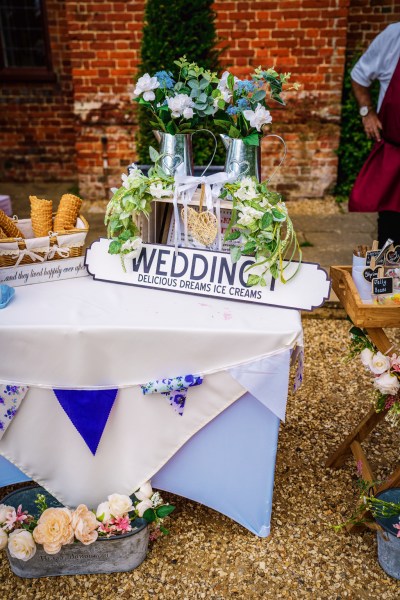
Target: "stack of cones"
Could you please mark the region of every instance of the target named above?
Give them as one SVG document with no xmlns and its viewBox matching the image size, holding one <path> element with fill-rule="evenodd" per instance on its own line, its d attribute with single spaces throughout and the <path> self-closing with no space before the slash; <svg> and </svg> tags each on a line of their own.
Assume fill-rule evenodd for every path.
<svg viewBox="0 0 400 600">
<path fill-rule="evenodd" d="M 80 198 L 71 194 L 64 194 L 61 198 L 57 213 L 54 220 L 54 231 L 56 232 L 73 229 L 75 227 L 82 201 Z"/>
<path fill-rule="evenodd" d="M 31 219 L 32 227 L 35 237 L 43 237 L 48 236 L 50 231 L 52 231 L 52 200 L 40 199 L 35 196 L 30 196 L 31 210 Z"/>
</svg>

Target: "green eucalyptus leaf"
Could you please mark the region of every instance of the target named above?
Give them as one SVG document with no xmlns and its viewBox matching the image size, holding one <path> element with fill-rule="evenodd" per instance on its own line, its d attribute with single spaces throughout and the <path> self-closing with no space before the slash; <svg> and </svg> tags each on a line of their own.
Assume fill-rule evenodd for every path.
<svg viewBox="0 0 400 600">
<path fill-rule="evenodd" d="M 199 88 L 202 90 L 206 88 L 209 84 L 209 81 L 206 79 L 202 78 L 199 83 Z"/>
<path fill-rule="evenodd" d="M 197 80 L 191 79 L 193 80 L 189 80 L 187 83 L 188 86 L 193 89 L 199 89 L 199 85 Z"/>
<path fill-rule="evenodd" d="M 260 102 L 266 97 L 266 93 L 265 90 L 259 90 L 255 92 L 252 97 L 251 100 L 255 102 Z"/>
</svg>

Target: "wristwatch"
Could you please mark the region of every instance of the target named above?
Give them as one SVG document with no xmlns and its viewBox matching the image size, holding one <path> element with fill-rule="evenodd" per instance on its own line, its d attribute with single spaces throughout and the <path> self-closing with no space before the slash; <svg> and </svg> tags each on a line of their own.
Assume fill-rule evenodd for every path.
<svg viewBox="0 0 400 600">
<path fill-rule="evenodd" d="M 370 111 L 371 109 L 371 107 L 369 106 L 361 106 L 359 109 L 359 113 L 361 117 L 366 117 Z"/>
</svg>

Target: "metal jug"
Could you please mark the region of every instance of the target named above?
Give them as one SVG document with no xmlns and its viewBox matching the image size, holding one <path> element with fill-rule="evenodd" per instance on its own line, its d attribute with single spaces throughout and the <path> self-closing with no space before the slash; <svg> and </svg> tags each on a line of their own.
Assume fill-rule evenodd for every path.
<svg viewBox="0 0 400 600">
<path fill-rule="evenodd" d="M 242 139 L 235 139 L 223 134 L 219 134 L 227 151 L 225 163 L 225 171 L 228 173 L 234 173 L 237 179 L 240 180 L 246 177 L 255 177 L 260 183 L 261 179 L 261 145 L 255 146 L 245 144 Z M 284 152 L 281 161 L 272 174 L 268 179 L 268 181 L 272 178 L 285 159 L 287 151 L 285 142 L 280 136 L 273 134 L 267 134 L 263 139 L 270 137 L 278 138 L 282 143 L 284 147 Z"/>
<path fill-rule="evenodd" d="M 194 172 L 192 142 L 192 134 L 177 134 L 173 135 L 160 131 L 153 130 L 153 133 L 160 145 L 159 152 L 161 156 L 160 164 L 161 168 L 169 175 L 173 177 L 179 165 L 183 163 L 185 167 L 185 175 L 192 176 Z"/>
</svg>

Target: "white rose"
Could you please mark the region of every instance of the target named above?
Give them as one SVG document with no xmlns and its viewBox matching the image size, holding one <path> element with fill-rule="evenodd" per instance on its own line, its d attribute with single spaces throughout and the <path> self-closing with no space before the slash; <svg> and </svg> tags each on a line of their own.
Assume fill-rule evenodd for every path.
<svg viewBox="0 0 400 600">
<path fill-rule="evenodd" d="M 366 367 L 370 367 L 371 362 L 374 355 L 374 354 L 369 348 L 365 348 L 360 354 L 361 361 L 364 366 Z"/>
<path fill-rule="evenodd" d="M 108 496 L 108 500 L 111 514 L 115 517 L 121 517 L 125 514 L 133 510 L 133 506 L 132 501 L 130 497 L 126 495 L 117 494 L 113 494 Z"/>
<path fill-rule="evenodd" d="M 10 516 L 14 514 L 16 512 L 15 511 L 14 507 L 8 505 L 2 504 L 0 504 L 0 524 L 4 524 Z"/>
<path fill-rule="evenodd" d="M 103 522 L 107 522 L 111 519 L 111 515 L 110 506 L 108 501 L 105 501 L 98 505 L 96 512 L 96 517 L 98 518 L 104 515 L 103 520 Z"/>
<path fill-rule="evenodd" d="M 10 534 L 8 540 L 8 549 L 11 556 L 15 558 L 19 559 L 23 561 L 27 561 L 35 555 L 36 551 L 36 545 L 32 535 L 29 531 L 22 529 L 17 529 Z"/>
<path fill-rule="evenodd" d="M 193 117 L 194 113 L 192 108 L 190 107 L 188 107 L 183 110 L 183 117 L 186 119 L 190 119 Z"/>
<path fill-rule="evenodd" d="M 255 127 L 260 132 L 263 125 L 268 124 L 272 122 L 272 117 L 269 111 L 264 108 L 260 103 L 258 103 L 255 111 L 251 110 L 244 110 L 243 113 L 244 117 L 250 122 L 250 127 Z"/>
<path fill-rule="evenodd" d="M 7 534 L 4 530 L 0 528 L 0 550 L 2 550 L 6 547 L 8 542 L 8 538 Z"/>
<path fill-rule="evenodd" d="M 147 73 L 139 78 L 136 84 L 133 94 L 133 99 L 143 94 L 144 100 L 148 101 L 152 101 L 156 98 L 153 90 L 158 88 L 160 84 L 159 83 L 156 77 L 152 77 Z"/>
<path fill-rule="evenodd" d="M 388 372 L 385 372 L 374 380 L 374 385 L 382 394 L 387 395 L 385 394 L 392 395 L 396 395 L 400 387 L 400 384 L 396 376 Z"/>
<path fill-rule="evenodd" d="M 140 517 L 142 517 L 146 510 L 153 507 L 153 503 L 150 499 L 146 499 L 138 503 L 135 507 L 135 509 Z"/>
<path fill-rule="evenodd" d="M 194 106 L 193 100 L 188 96 L 184 94 L 177 94 L 176 96 L 168 98 L 167 102 L 168 106 L 171 111 L 171 117 L 176 118 L 180 117 L 184 114 L 185 110 L 190 108 Z M 190 117 L 184 117 L 187 118 L 192 118 Z"/>
<path fill-rule="evenodd" d="M 373 373 L 378 375 L 382 374 L 390 369 L 390 359 L 386 356 L 380 352 L 376 352 L 378 353 L 374 354 L 369 365 L 370 368 Z"/>
<path fill-rule="evenodd" d="M 139 488 L 135 493 L 136 498 L 139 500 L 143 500 L 150 499 L 154 493 L 151 485 L 149 481 L 148 481 Z"/>
<path fill-rule="evenodd" d="M 132 240 L 128 240 L 121 246 L 121 250 L 124 254 L 124 258 L 129 259 L 137 258 L 140 253 L 142 246 L 142 238 L 138 237 Z"/>
</svg>

